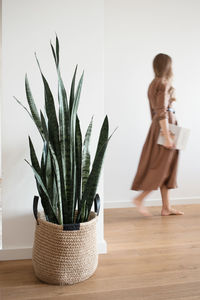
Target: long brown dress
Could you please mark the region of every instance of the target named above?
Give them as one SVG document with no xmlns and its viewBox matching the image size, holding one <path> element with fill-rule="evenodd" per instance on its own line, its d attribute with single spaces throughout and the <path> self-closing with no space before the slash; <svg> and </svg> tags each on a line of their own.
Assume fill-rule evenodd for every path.
<svg viewBox="0 0 200 300">
<path fill-rule="evenodd" d="M 173 189 L 178 187 L 176 178 L 177 176 L 177 171 L 179 155 L 179 150 L 175 149 L 168 149 L 162 145 L 157 144 L 157 141 L 160 130 L 159 120 L 167 118 L 169 123 L 178 125 L 178 123 L 174 112 L 171 111 L 172 107 L 172 96 L 171 92 L 172 88 L 171 85 L 161 79 L 156 77 L 150 84 L 147 91 L 150 106 L 150 110 L 152 122 L 143 147 L 140 158 L 136 174 L 131 186 L 130 190 L 156 190 L 164 184 L 169 189 Z"/>
</svg>

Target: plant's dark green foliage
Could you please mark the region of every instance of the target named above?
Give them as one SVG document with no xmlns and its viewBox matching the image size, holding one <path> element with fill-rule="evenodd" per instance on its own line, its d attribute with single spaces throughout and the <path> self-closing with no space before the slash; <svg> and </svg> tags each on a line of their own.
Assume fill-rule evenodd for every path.
<svg viewBox="0 0 200 300">
<path fill-rule="evenodd" d="M 46 218 L 50 222 L 58 224 L 68 224 L 78 222 L 87 222 L 96 193 L 104 156 L 110 137 L 108 137 L 109 126 L 107 115 L 105 118 L 100 133 L 97 148 L 92 167 L 90 167 L 90 159 L 89 146 L 92 129 L 93 117 L 91 120 L 85 135 L 83 143 L 79 118 L 77 114 L 80 98 L 84 73 L 82 73 L 76 88 L 77 65 L 74 72 L 69 95 L 69 104 L 68 102 L 67 95 L 61 75 L 60 70 L 59 40 L 56 35 L 56 43 L 55 47 L 50 43 L 51 48 L 55 63 L 58 77 L 58 110 L 52 93 L 48 83 L 42 71 L 36 55 L 35 55 L 42 79 L 44 88 L 45 112 L 38 111 L 32 94 L 27 75 L 25 77 L 25 88 L 27 101 L 30 111 L 16 98 L 17 102 L 27 111 L 34 122 L 43 140 L 43 149 L 40 161 L 38 159 L 31 139 L 29 136 L 29 143 L 31 163 L 27 162 L 31 167 L 34 173 L 39 194 Z M 75 218 L 75 211 L 77 208 L 77 218 Z"/>
<path fill-rule="evenodd" d="M 76 124 L 76 139 L 75 144 L 76 142 L 76 197 L 78 205 L 78 209 L 79 209 L 81 196 L 81 176 L 82 158 L 82 135 L 80 126 L 80 122 L 78 117 L 77 115 Z"/>
<path fill-rule="evenodd" d="M 88 220 L 88 215 L 91 209 L 96 192 L 97 187 L 100 173 L 103 161 L 105 151 L 107 146 L 108 140 L 108 132 L 109 128 L 108 124 L 108 120 L 107 115 L 105 118 L 101 129 L 98 143 L 96 153 L 92 167 L 92 169 L 89 175 L 86 183 L 85 186 L 80 205 L 80 209 L 77 218 L 77 222 L 80 221 L 81 217 L 81 213 L 82 207 L 85 208 L 84 202 L 85 204 L 86 202 L 87 212 L 85 213 L 85 217 L 84 221 Z"/>
<path fill-rule="evenodd" d="M 93 117 L 92 118 L 86 132 L 83 145 L 82 156 L 82 194 L 83 194 L 85 187 L 85 185 L 87 181 L 89 175 L 90 169 L 90 157 L 89 148 L 91 133 L 92 131 Z"/>
</svg>

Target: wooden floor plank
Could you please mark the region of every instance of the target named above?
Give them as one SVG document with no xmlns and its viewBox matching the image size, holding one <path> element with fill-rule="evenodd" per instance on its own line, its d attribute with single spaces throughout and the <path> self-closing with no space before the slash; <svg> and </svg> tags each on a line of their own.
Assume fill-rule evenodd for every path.
<svg viewBox="0 0 200 300">
<path fill-rule="evenodd" d="M 97 270 L 93 276 L 84 282 L 70 286 L 55 286 L 42 283 L 35 277 L 30 260 L 16 261 L 0 262 L 0 294 L 2 300 L 29 300 L 44 299 L 48 300 L 67 299 L 74 300 L 79 299 L 84 300 L 97 299 L 122 300 L 167 300 L 171 299 L 175 300 L 182 299 L 195 300 L 200 299 L 200 240 L 199 236 L 200 226 L 200 205 L 187 205 L 176 208 L 186 211 L 184 216 L 180 216 L 160 217 L 160 208 L 156 207 L 150 208 L 154 217 L 147 218 L 141 217 L 134 208 L 116 209 L 109 209 L 105 210 L 105 238 L 108 244 L 108 254 L 99 256 L 99 265 Z"/>
</svg>

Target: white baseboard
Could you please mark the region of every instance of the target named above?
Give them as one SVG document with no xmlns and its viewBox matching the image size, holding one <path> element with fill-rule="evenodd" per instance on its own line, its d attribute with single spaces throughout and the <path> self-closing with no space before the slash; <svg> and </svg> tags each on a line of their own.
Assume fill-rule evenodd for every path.
<svg viewBox="0 0 200 300">
<path fill-rule="evenodd" d="M 1 249 L 0 252 L 0 261 L 13 260 L 31 259 L 32 257 L 32 248 L 21 248 L 17 249 Z"/>
<path fill-rule="evenodd" d="M 134 207 L 134 206 L 130 200 L 125 200 L 127 201 L 105 201 L 104 203 L 104 207 L 105 209 L 114 208 L 125 208 Z M 172 198 L 170 201 L 171 204 L 174 205 L 194 204 L 200 204 L 200 197 L 192 197 L 188 198 Z M 148 199 L 145 201 L 145 205 L 148 206 L 161 206 L 162 201 L 160 200 L 162 199 Z"/>
<path fill-rule="evenodd" d="M 14 260 L 18 260 L 31 259 L 32 257 L 32 249 L 31 247 L 29 248 L 9 249 L 1 249 L 0 252 L 0 261 Z M 98 253 L 101 254 L 105 254 L 107 251 L 107 244 L 105 240 L 98 242 Z"/>
<path fill-rule="evenodd" d="M 101 254 L 106 254 L 107 252 L 107 242 L 104 240 L 100 241 L 102 242 L 98 242 L 98 253 Z"/>
</svg>

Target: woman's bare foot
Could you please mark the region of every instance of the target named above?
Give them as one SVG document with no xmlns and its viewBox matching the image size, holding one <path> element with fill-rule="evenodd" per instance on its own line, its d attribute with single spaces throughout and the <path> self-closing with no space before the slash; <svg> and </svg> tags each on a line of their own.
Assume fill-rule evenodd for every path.
<svg viewBox="0 0 200 300">
<path fill-rule="evenodd" d="M 184 212 L 176 210 L 177 209 L 170 208 L 166 209 L 168 208 L 162 208 L 161 212 L 161 216 L 177 215 L 184 215 Z"/>
<path fill-rule="evenodd" d="M 152 215 L 144 205 L 143 205 L 142 200 L 139 195 L 138 197 L 137 197 L 133 199 L 133 203 L 137 208 L 139 213 L 140 213 L 144 216 L 152 216 Z"/>
</svg>

